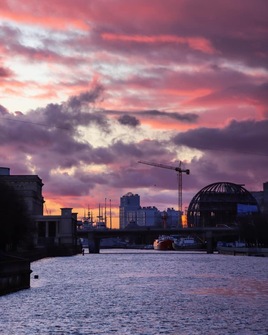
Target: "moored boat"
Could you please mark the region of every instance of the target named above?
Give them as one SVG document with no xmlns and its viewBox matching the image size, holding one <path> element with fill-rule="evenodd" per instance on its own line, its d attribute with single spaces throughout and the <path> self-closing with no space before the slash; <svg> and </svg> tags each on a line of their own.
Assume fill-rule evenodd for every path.
<svg viewBox="0 0 268 335">
<path fill-rule="evenodd" d="M 173 250 L 173 248 L 172 244 L 174 240 L 173 236 L 161 235 L 154 241 L 153 246 L 154 250 Z"/>
<path fill-rule="evenodd" d="M 196 250 L 204 248 L 204 247 L 203 243 L 199 241 L 192 236 L 187 236 L 189 237 L 180 237 L 174 240 L 172 244 L 173 249 L 176 250 Z"/>
</svg>

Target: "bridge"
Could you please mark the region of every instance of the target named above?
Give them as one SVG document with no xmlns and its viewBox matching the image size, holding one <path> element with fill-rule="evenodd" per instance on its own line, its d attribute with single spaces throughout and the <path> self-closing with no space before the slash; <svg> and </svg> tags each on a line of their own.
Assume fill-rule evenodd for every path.
<svg viewBox="0 0 268 335">
<path fill-rule="evenodd" d="M 131 229 L 101 229 L 81 230 L 77 230 L 77 237 L 83 238 L 87 238 L 89 242 L 89 248 L 91 253 L 100 253 L 100 240 L 103 239 L 113 237 L 126 237 L 131 239 L 138 238 L 142 240 L 144 244 L 151 244 L 154 239 L 158 238 L 159 235 L 198 235 L 201 240 L 206 241 L 207 249 L 207 253 L 213 253 L 213 241 L 218 238 L 222 236 L 239 236 L 239 231 L 237 227 L 205 227 L 183 228 L 170 229 L 158 228 L 148 228 Z"/>
</svg>

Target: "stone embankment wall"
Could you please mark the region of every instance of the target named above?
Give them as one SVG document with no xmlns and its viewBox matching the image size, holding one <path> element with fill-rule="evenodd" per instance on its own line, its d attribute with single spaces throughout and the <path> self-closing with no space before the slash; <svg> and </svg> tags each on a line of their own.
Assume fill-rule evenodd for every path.
<svg viewBox="0 0 268 335">
<path fill-rule="evenodd" d="M 8 256 L 2 256 L 0 259 L 0 295 L 2 295 L 20 290 L 30 288 L 30 275 L 31 271 L 30 266 L 30 261 L 26 259 Z"/>
<path fill-rule="evenodd" d="M 11 255 L 0 254 L 0 296 L 6 294 L 14 292 L 19 290 L 26 289 L 30 288 L 30 276 L 31 272 L 30 266 L 31 262 L 36 261 L 43 258 L 49 257 L 72 256 L 82 252 L 81 246 L 76 248 L 72 247 L 64 246 L 59 247 L 46 249 L 45 248 L 28 251 L 18 252 Z"/>
</svg>

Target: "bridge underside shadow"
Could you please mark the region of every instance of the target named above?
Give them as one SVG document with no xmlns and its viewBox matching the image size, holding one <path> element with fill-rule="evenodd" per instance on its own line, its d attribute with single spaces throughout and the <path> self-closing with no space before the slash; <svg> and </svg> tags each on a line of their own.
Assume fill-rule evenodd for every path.
<svg viewBox="0 0 268 335">
<path fill-rule="evenodd" d="M 230 236 L 239 237 L 239 232 L 237 228 L 229 228 L 204 227 L 200 228 L 192 228 L 170 229 L 133 229 L 129 230 L 123 229 L 110 229 L 83 231 L 78 231 L 76 236 L 86 238 L 88 239 L 88 247 L 90 253 L 100 253 L 100 242 L 102 239 L 114 237 L 124 237 L 133 240 L 139 238 L 144 241 L 144 244 L 152 244 L 152 241 L 156 239 L 160 235 L 181 235 L 179 236 L 195 235 L 206 244 L 206 250 L 208 254 L 213 253 L 215 241 L 222 237 Z"/>
</svg>

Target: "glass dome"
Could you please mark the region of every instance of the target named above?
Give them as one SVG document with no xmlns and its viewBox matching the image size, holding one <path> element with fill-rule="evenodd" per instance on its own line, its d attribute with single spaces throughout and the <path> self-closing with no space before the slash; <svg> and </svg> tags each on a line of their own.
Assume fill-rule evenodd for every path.
<svg viewBox="0 0 268 335">
<path fill-rule="evenodd" d="M 228 182 L 218 182 L 209 185 L 200 190 L 192 199 L 189 205 L 187 215 L 187 222 L 189 227 L 213 227 L 225 225 L 226 226 L 231 226 L 236 224 L 240 216 L 250 215 L 253 213 L 259 212 L 259 208 L 256 200 L 250 192 L 248 191 L 241 185 Z"/>
</svg>

